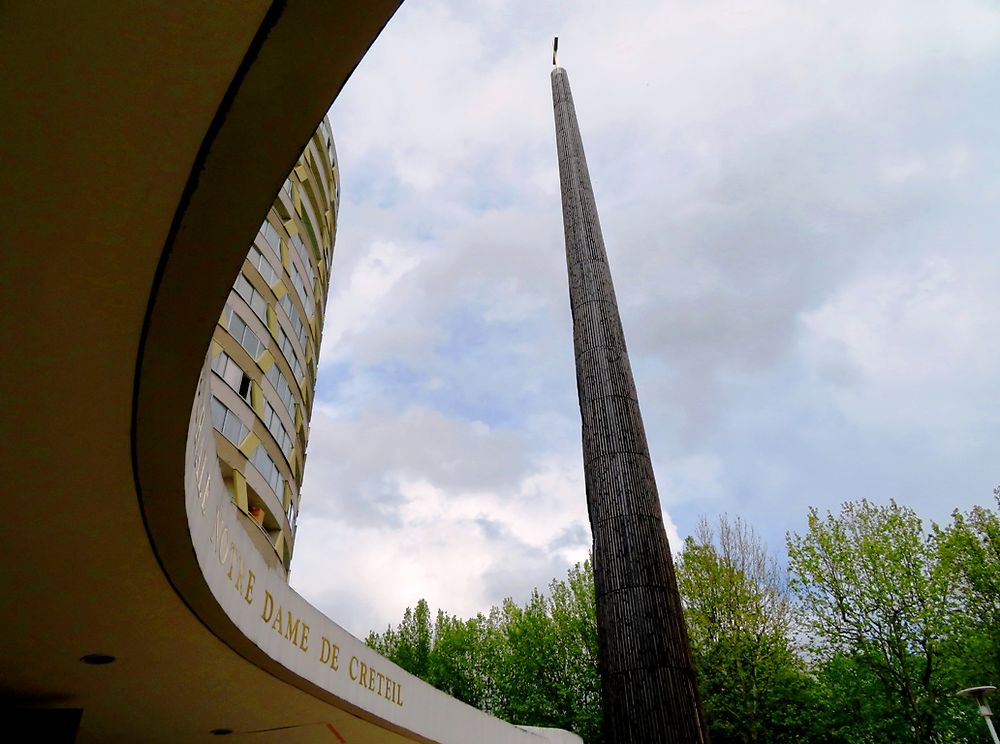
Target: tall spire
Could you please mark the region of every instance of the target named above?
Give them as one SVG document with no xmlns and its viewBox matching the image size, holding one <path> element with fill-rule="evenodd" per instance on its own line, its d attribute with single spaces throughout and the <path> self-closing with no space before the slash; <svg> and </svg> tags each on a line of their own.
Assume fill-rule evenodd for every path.
<svg viewBox="0 0 1000 744">
<path fill-rule="evenodd" d="M 676 579 L 607 258 L 567 74 L 558 64 L 551 73 L 579 399 L 581 412 L 587 500 L 593 540 L 600 669 L 603 693 L 605 738 L 609 744 L 648 742 L 689 744 L 709 741 L 702 713 Z"/>
</svg>

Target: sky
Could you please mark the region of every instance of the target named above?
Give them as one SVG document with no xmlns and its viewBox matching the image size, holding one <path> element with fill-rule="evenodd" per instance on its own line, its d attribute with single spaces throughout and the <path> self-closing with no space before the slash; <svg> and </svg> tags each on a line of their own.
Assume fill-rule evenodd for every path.
<svg viewBox="0 0 1000 744">
<path fill-rule="evenodd" d="M 787 532 L 803 532 L 809 507 L 836 512 L 846 499 L 897 500 L 930 520 L 945 521 L 952 510 L 993 503 L 1000 437 L 1000 263 L 995 255 L 1000 219 L 1000 5 L 978 0 L 839 0 L 481 1 L 405 0 L 330 110 L 342 176 L 338 232 L 291 580 L 292 587 L 357 636 L 395 624 L 418 599 L 465 618 L 511 597 L 521 602 L 589 554 L 589 542 L 550 84 L 552 35 L 560 36 L 560 59 L 571 81 L 670 540 L 675 552 L 703 517 L 742 516 L 781 557 Z"/>
</svg>

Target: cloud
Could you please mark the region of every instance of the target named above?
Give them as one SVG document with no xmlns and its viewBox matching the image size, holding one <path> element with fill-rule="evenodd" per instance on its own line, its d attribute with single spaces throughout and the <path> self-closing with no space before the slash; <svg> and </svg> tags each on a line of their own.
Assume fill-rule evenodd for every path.
<svg viewBox="0 0 1000 744">
<path fill-rule="evenodd" d="M 994 290 L 998 278 L 995 266 L 961 264 L 946 255 L 934 255 L 910 266 L 868 275 L 843 289 L 803 321 L 809 335 L 806 348 L 817 359 L 813 364 L 826 378 L 829 392 L 846 417 L 868 430 L 923 432 L 944 447 L 968 447 L 967 436 L 988 432 L 996 420 L 995 408 L 983 403 L 998 402 L 994 373 L 1000 366 L 1000 352 L 987 341 L 1000 314 L 1000 300 Z M 955 386 L 956 374 L 962 378 L 962 387 Z"/>
<path fill-rule="evenodd" d="M 988 339 L 1000 322 L 995 251 L 1000 195 L 1000 111 L 992 104 L 1000 55 L 1000 11 L 983 1 L 795 3 L 788 0 L 618 3 L 613 12 L 597 1 L 460 3 L 441 0 L 403 5 L 331 110 L 343 175 L 340 221 L 293 573 L 294 585 L 354 631 L 385 627 L 421 596 L 449 611 L 470 614 L 557 577 L 589 548 L 548 71 L 551 36 L 559 33 L 561 58 L 571 77 L 672 546 L 693 530 L 700 514 L 741 514 L 775 547 L 788 529 L 801 529 L 807 505 L 829 508 L 850 497 L 896 498 L 937 519 L 955 507 L 988 502 L 994 481 L 1000 359 Z"/>
<path fill-rule="evenodd" d="M 390 466 L 381 483 L 393 496 L 379 499 L 376 490 L 353 490 L 343 499 L 332 499 L 324 492 L 325 472 L 311 475 L 312 490 L 306 496 L 313 505 L 301 515 L 292 582 L 327 614 L 361 637 L 371 630 L 399 620 L 403 609 L 424 597 L 430 604 L 468 617 L 510 596 L 523 603 L 533 587 L 542 587 L 589 554 L 590 540 L 580 466 L 574 462 L 548 461 L 538 463 L 518 477 L 505 477 L 502 483 L 491 483 L 488 475 L 470 484 L 450 470 L 461 457 L 460 469 L 476 465 L 469 448 L 453 441 L 446 451 L 451 462 L 433 463 L 414 477 Z M 508 457 L 501 462 L 516 472 L 518 464 Z M 350 483 L 346 478 L 334 478 L 338 484 Z"/>
<path fill-rule="evenodd" d="M 385 520 L 397 523 L 406 516 L 407 503 L 403 491 L 404 484 L 417 477 L 442 489 L 469 490 L 509 488 L 524 476 L 528 463 L 522 442 L 510 432 L 494 430 L 482 422 L 450 418 L 428 408 L 413 408 L 397 413 L 372 411 L 357 419 L 341 416 L 332 408 L 319 404 L 313 412 L 309 456 L 311 480 L 302 492 L 315 503 L 311 509 L 318 515 L 335 514 L 350 527 Z"/>
<path fill-rule="evenodd" d="M 320 359 L 321 367 L 337 354 L 337 350 L 346 346 L 346 335 L 362 332 L 372 321 L 380 306 L 386 302 L 409 274 L 419 267 L 420 258 L 412 251 L 406 251 L 394 243 L 386 240 L 376 240 L 370 245 L 368 250 L 351 268 L 344 281 L 336 281 L 334 290 L 336 299 L 337 312 L 333 322 L 326 324 Z M 391 346 L 398 352 L 400 339 L 396 338 Z M 408 334 L 407 338 L 414 344 L 413 334 Z"/>
</svg>

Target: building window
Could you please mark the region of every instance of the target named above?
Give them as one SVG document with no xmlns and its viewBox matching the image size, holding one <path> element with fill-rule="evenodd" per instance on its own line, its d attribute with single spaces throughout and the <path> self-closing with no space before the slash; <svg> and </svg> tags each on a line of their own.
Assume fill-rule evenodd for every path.
<svg viewBox="0 0 1000 744">
<path fill-rule="evenodd" d="M 227 304 L 225 311 L 227 315 L 227 329 L 232 337 L 247 351 L 255 361 L 264 350 L 264 345 L 254 331 L 248 327 L 244 320 Z"/>
<path fill-rule="evenodd" d="M 244 372 L 240 381 L 237 391 L 240 396 L 245 400 L 250 401 L 251 394 L 250 391 L 251 388 L 249 375 L 248 377 Z"/>
<path fill-rule="evenodd" d="M 277 230 L 268 220 L 264 220 L 260 229 L 260 233 L 265 241 L 276 255 L 280 255 L 280 238 Z M 286 184 L 289 182 L 286 179 Z"/>
<path fill-rule="evenodd" d="M 304 370 L 292 345 L 289 339 L 282 329 L 279 327 L 277 341 L 298 383 L 301 385 L 304 380 Z"/>
<path fill-rule="evenodd" d="M 260 319 L 266 324 L 267 320 L 267 312 L 266 314 L 267 302 L 263 297 L 250 283 L 244 274 L 240 273 L 234 285 L 234 289 Z"/>
<path fill-rule="evenodd" d="M 295 409 L 296 405 L 293 394 L 286 379 L 279 369 L 277 363 L 271 365 L 266 374 L 267 379 L 269 380 L 277 393 L 279 398 L 285 406 L 291 418 L 294 422 L 295 416 Z"/>
<path fill-rule="evenodd" d="M 286 294 L 279 303 L 280 307 L 283 309 L 291 324 L 294 331 L 299 339 L 301 345 L 305 348 L 307 333 L 306 328 L 297 312 L 291 299 L 290 295 Z"/>
<path fill-rule="evenodd" d="M 291 453 L 293 444 L 293 440 L 281 422 L 280 418 L 269 403 L 265 401 L 264 406 L 264 422 L 287 459 L 291 460 Z"/>
<path fill-rule="evenodd" d="M 251 398 L 250 387 L 250 378 L 242 368 L 230 357 L 225 352 L 221 352 L 212 360 L 212 369 L 232 388 L 243 398 L 249 402 Z"/>
<path fill-rule="evenodd" d="M 306 276 L 310 286 L 314 283 L 315 275 L 311 259 L 309 255 L 304 242 L 301 236 L 297 234 L 292 237 L 292 242 L 295 247 L 297 252 L 303 263 Z"/>
<path fill-rule="evenodd" d="M 313 313 L 313 308 L 310 298 L 310 294 L 296 266 L 293 264 L 290 272 L 293 284 L 300 297 L 310 319 Z"/>
<path fill-rule="evenodd" d="M 225 436 L 230 442 L 239 447 L 249 433 L 249 428 L 240 420 L 238 416 L 220 401 L 213 397 L 212 404 L 213 426 Z"/>
<path fill-rule="evenodd" d="M 212 364 L 212 368 L 228 385 L 234 389 L 238 389 L 244 373 L 241 367 L 224 352 L 220 352 L 213 360 Z"/>
<path fill-rule="evenodd" d="M 275 464 L 262 445 L 258 445 L 250 460 L 258 471 L 268 483 L 276 495 L 283 494 L 283 490 L 284 480 Z"/>
<path fill-rule="evenodd" d="M 260 250 L 252 246 L 247 258 L 258 271 L 263 279 L 269 286 L 273 286 L 278 277 L 277 273 L 269 261 Z"/>
</svg>

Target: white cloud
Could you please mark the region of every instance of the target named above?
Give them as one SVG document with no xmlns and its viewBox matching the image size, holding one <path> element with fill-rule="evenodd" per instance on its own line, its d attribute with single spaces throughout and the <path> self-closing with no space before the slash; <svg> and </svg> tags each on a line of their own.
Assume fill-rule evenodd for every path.
<svg viewBox="0 0 1000 744">
<path fill-rule="evenodd" d="M 977 433 L 996 421 L 995 403 L 1000 403 L 995 375 L 1000 366 L 1000 351 L 988 341 L 1000 316 L 1000 299 L 995 292 L 997 276 L 996 268 L 961 264 L 946 256 L 935 256 L 888 273 L 869 274 L 849 285 L 803 320 L 810 335 L 806 347 L 818 369 L 848 370 L 846 379 L 833 378 L 830 390 L 841 410 L 860 426 L 870 430 L 921 432 L 934 437 L 943 446 L 962 446 L 970 433 Z"/>
<path fill-rule="evenodd" d="M 723 464 L 719 457 L 711 454 L 699 453 L 669 459 L 658 470 L 658 486 L 664 500 L 669 504 L 678 504 L 695 501 L 704 504 L 721 495 L 724 489 L 721 481 Z"/>
<path fill-rule="evenodd" d="M 382 240 L 377 240 L 371 243 L 366 253 L 338 277 L 335 290 L 336 312 L 332 313 L 325 324 L 323 345 L 321 351 L 321 365 L 344 348 L 344 338 L 349 334 L 364 334 L 378 312 L 380 304 L 384 303 L 406 275 L 416 269 L 420 262 L 420 258 L 411 251 L 405 251 L 393 242 Z"/>
<path fill-rule="evenodd" d="M 389 508 L 394 518 L 356 520 L 338 509 L 307 508 L 301 517 L 292 585 L 312 597 L 324 611 L 358 635 L 400 617 L 403 609 L 423 597 L 432 605 L 468 616 L 487 609 L 510 594 L 523 602 L 532 588 L 545 586 L 569 566 L 588 557 L 590 544 L 580 465 L 552 460 L 538 463 L 531 471 L 503 486 L 488 488 L 464 488 L 445 477 L 416 477 L 394 470 L 387 477 L 396 496 Z M 308 498 L 321 499 L 325 483 L 314 481 Z M 469 451 L 453 441 L 450 455 L 462 459 Z M 353 498 L 364 499 L 364 493 L 353 493 Z"/>
<path fill-rule="evenodd" d="M 338 240 L 293 577 L 297 587 L 357 632 L 395 622 L 420 595 L 450 611 L 468 614 L 556 577 L 587 550 L 578 418 L 547 62 L 553 33 L 571 77 L 673 548 L 704 513 L 741 514 L 775 547 L 812 504 L 825 508 L 861 495 L 897 499 L 943 517 L 951 508 L 988 500 L 994 479 L 1000 359 L 989 339 L 1000 322 L 995 251 L 1000 193 L 1000 113 L 992 103 L 1000 51 L 1000 10 L 980 0 L 799 3 L 790 0 L 620 3 L 613 8 L 595 0 L 461 3 L 405 2 L 331 111 L 344 178 Z"/>
</svg>

